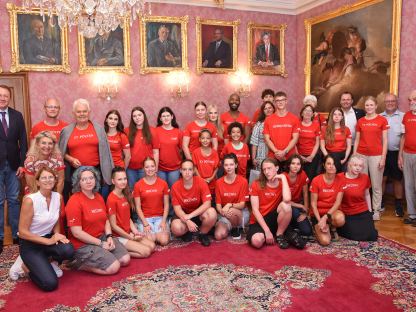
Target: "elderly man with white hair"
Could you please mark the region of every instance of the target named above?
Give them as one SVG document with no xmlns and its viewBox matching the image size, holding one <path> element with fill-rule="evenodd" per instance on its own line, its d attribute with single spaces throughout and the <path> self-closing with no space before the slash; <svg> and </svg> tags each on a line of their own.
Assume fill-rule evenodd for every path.
<svg viewBox="0 0 416 312">
<path fill-rule="evenodd" d="M 76 169 L 82 166 L 92 166 L 99 170 L 103 179 L 103 183 L 111 186 L 111 171 L 114 166 L 109 146 L 104 128 L 96 123 L 90 120 L 90 106 L 88 101 L 84 99 L 78 99 L 74 101 L 72 110 L 75 121 L 63 129 L 60 137 L 59 146 L 66 163 L 66 175 L 67 186 L 70 186 L 70 182 L 72 174 Z M 64 194 L 65 199 L 68 199 L 69 190 L 65 189 Z"/>
</svg>

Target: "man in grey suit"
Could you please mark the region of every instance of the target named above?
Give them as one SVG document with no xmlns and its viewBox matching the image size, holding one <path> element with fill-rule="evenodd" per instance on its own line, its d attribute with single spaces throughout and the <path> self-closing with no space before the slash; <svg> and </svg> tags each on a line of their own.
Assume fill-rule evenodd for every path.
<svg viewBox="0 0 416 312">
<path fill-rule="evenodd" d="M 280 64 L 280 59 L 278 50 L 276 46 L 271 43 L 271 33 L 269 32 L 264 32 L 262 35 L 262 39 L 263 43 L 257 46 L 256 51 L 255 64 L 264 67 L 276 66 Z"/>
<path fill-rule="evenodd" d="M 147 65 L 150 67 L 181 67 L 181 55 L 180 51 L 175 42 L 169 39 L 169 29 L 165 25 L 161 25 L 158 30 L 158 38 L 152 41 L 148 44 L 147 57 Z"/>
<path fill-rule="evenodd" d="M 50 37 L 46 36 L 43 22 L 39 19 L 33 19 L 31 22 L 31 28 L 32 34 L 23 43 L 23 54 L 24 60 L 21 60 L 23 64 L 41 64 L 54 65 L 59 64 L 59 58 L 56 52 L 56 48 L 54 43 Z"/>
</svg>

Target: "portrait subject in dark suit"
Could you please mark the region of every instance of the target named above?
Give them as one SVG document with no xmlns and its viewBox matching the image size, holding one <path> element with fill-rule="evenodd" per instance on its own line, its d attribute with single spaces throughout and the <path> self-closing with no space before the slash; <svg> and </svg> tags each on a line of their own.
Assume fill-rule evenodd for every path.
<svg viewBox="0 0 416 312">
<path fill-rule="evenodd" d="M 220 29 L 216 29 L 214 32 L 214 41 L 210 42 L 208 47 L 204 53 L 202 61 L 202 66 L 210 68 L 232 68 L 231 53 L 231 48 L 229 44 L 223 40 L 223 31 Z"/>
<path fill-rule="evenodd" d="M 276 66 L 280 64 L 280 59 L 279 52 L 277 47 L 271 43 L 271 33 L 269 32 L 264 32 L 262 35 L 262 43 L 257 46 L 256 51 L 255 61 L 254 63 L 259 66 L 265 67 Z"/>
<path fill-rule="evenodd" d="M 182 64 L 182 59 L 180 50 L 175 42 L 169 38 L 170 32 L 169 28 L 165 25 L 161 25 L 158 30 L 158 38 L 153 40 L 148 44 L 147 51 L 147 65 L 150 67 L 180 67 Z"/>
<path fill-rule="evenodd" d="M 102 35 L 98 35 L 92 39 L 86 40 L 87 46 L 86 57 L 88 66 L 124 66 L 124 59 L 123 44 L 111 31 Z"/>
<path fill-rule="evenodd" d="M 4 229 L 4 204 L 7 200 L 8 208 L 8 221 L 12 229 L 13 243 L 17 245 L 18 239 L 18 235 L 17 237 L 20 206 L 19 198 L 20 188 L 20 178 L 23 177 L 24 169 L 23 170 L 27 149 L 27 142 L 25 124 L 21 113 L 9 107 L 9 103 L 11 98 L 11 90 L 8 86 L 0 85 L 0 177 L 0 253 L 3 249 Z"/>
</svg>

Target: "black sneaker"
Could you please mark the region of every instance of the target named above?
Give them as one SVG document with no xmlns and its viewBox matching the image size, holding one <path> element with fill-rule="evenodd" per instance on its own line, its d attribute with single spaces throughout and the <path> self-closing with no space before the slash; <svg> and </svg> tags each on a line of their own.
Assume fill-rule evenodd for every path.
<svg viewBox="0 0 416 312">
<path fill-rule="evenodd" d="M 180 237 L 183 242 L 191 242 L 193 238 L 193 237 L 192 233 L 188 231 L 188 232 L 183 235 Z"/>
<path fill-rule="evenodd" d="M 241 235 L 240 228 L 236 227 L 238 228 L 232 228 L 231 231 L 231 235 L 232 239 L 236 240 L 241 239 Z"/>
<path fill-rule="evenodd" d="M 297 232 L 293 230 L 289 230 L 285 232 L 285 237 L 289 244 L 296 248 L 297 249 L 302 249 L 306 246 L 306 242 L 302 237 L 302 236 L 297 233 Z"/>
<path fill-rule="evenodd" d="M 409 218 L 411 217 L 407 218 L 403 220 L 404 224 L 409 224 L 411 225 L 416 224 L 416 218 Z"/>
<path fill-rule="evenodd" d="M 285 237 L 283 236 L 285 235 L 280 235 L 276 236 L 275 240 L 280 249 L 285 249 L 289 248 L 289 244 Z"/>
<path fill-rule="evenodd" d="M 13 238 L 13 245 L 19 245 L 19 238 Z"/>
<path fill-rule="evenodd" d="M 404 215 L 403 209 L 402 205 L 400 201 L 398 201 L 397 203 L 396 201 L 395 209 L 395 213 L 396 217 L 403 217 Z"/>
<path fill-rule="evenodd" d="M 202 245 L 206 247 L 210 245 L 211 243 L 209 238 L 207 234 L 204 234 L 200 233 L 198 237 L 200 242 L 201 242 Z"/>
<path fill-rule="evenodd" d="M 0 240 L 0 255 L 2 253 L 3 249 L 3 240 Z"/>
</svg>

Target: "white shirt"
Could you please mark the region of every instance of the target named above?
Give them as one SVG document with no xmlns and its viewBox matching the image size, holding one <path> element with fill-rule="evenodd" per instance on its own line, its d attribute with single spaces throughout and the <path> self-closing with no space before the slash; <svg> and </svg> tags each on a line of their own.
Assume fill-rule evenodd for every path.
<svg viewBox="0 0 416 312">
<path fill-rule="evenodd" d="M 59 193 L 55 192 L 51 192 L 51 199 L 49 209 L 45 198 L 39 191 L 32 194 L 26 195 L 33 200 L 33 208 L 34 212 L 30 228 L 30 232 L 37 235 L 42 236 L 52 233 L 54 227 L 58 220 L 60 213 L 60 208 L 61 202 Z"/>
<path fill-rule="evenodd" d="M 352 107 L 351 107 L 349 111 L 345 112 L 343 109 L 345 121 L 345 125 L 350 129 L 352 137 L 352 143 L 353 145 L 355 141 L 356 131 L 357 119 L 354 111 Z"/>
</svg>

